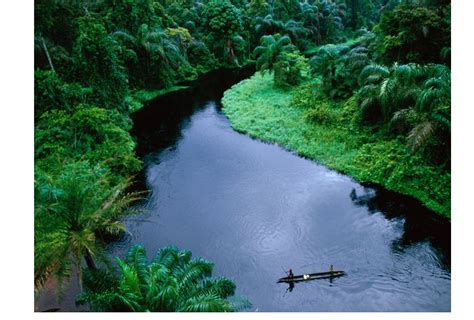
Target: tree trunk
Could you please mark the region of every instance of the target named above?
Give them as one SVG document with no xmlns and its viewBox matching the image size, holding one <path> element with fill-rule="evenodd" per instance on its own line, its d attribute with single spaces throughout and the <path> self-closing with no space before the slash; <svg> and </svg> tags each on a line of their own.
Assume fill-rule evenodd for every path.
<svg viewBox="0 0 474 320">
<path fill-rule="evenodd" d="M 47 59 L 51 68 L 54 73 L 55 71 L 52 61 L 50 57 L 49 52 L 47 48 L 46 44 L 43 37 L 41 35 L 41 37 L 43 48 L 47 57 Z"/>
<path fill-rule="evenodd" d="M 233 47 L 233 43 L 231 39 L 228 39 L 227 42 L 227 49 L 229 53 L 228 60 L 228 61 L 230 64 L 234 62 L 235 56 L 234 48 Z"/>
<path fill-rule="evenodd" d="M 91 257 L 90 253 L 86 253 L 84 256 L 86 263 L 89 269 L 96 269 L 96 266 L 92 256 Z"/>
</svg>

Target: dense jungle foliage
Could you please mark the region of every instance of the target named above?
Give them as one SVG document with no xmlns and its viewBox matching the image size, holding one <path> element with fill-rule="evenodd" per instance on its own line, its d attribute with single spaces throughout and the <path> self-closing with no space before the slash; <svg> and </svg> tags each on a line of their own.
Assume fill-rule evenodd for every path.
<svg viewBox="0 0 474 320">
<path fill-rule="evenodd" d="M 258 70 L 269 74 L 282 99 L 288 99 L 288 92 L 298 89 L 299 94 L 294 104 L 305 110 L 305 121 L 336 126 L 346 126 L 356 134 L 363 131 L 366 142 L 387 141 L 383 146 L 366 144 L 365 158 L 360 161 L 383 167 L 392 165 L 382 160 L 400 156 L 410 165 L 419 166 L 421 176 L 438 171 L 440 178 L 438 206 L 430 206 L 442 214 L 449 215 L 450 146 L 450 1 L 442 0 L 151 0 L 36 0 L 35 5 L 35 71 L 35 291 L 39 292 L 50 278 L 61 284 L 70 277 L 85 287 L 77 303 L 87 303 L 92 310 L 167 311 L 235 311 L 240 307 L 228 301 L 236 286 L 227 279 L 210 279 L 212 268 L 209 262 L 191 259 L 191 253 L 165 247 L 149 265 L 142 247 L 133 247 L 125 261 L 118 260 L 118 268 L 114 268 L 103 253 L 105 245 L 125 230 L 120 218 L 132 212 L 127 208 L 146 194 L 128 191 L 141 164 L 134 151 L 135 143 L 129 132 L 132 125 L 129 115 L 150 98 L 182 87 L 184 82 L 197 79 L 199 75 L 220 67 L 240 67 L 254 62 Z M 91 279 L 101 275 L 110 281 L 91 286 Z M 186 282 L 178 282 L 176 272 L 186 274 Z"/>
</svg>

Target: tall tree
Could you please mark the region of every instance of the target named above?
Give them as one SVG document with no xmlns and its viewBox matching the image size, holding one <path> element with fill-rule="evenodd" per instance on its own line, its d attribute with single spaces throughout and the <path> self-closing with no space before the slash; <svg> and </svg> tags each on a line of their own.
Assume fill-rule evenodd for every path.
<svg viewBox="0 0 474 320">
<path fill-rule="evenodd" d="M 234 59 L 236 58 L 233 38 L 242 32 L 242 26 L 241 11 L 228 0 L 221 1 L 212 0 L 204 6 L 203 15 L 205 21 L 204 26 L 210 33 L 207 42 L 210 48 L 212 48 L 217 57 L 228 57 L 227 62 L 230 63 L 234 63 Z"/>
<path fill-rule="evenodd" d="M 321 76 L 321 88 L 323 92 L 333 98 L 346 98 L 351 94 L 357 84 L 358 74 L 369 61 L 367 48 L 363 46 L 357 46 L 351 49 L 348 45 L 339 45 L 330 44 L 319 47 L 314 56 L 310 61 L 311 68 L 313 76 Z"/>
<path fill-rule="evenodd" d="M 274 67 L 278 60 L 278 58 L 281 52 L 285 51 L 289 52 L 297 48 L 291 43 L 291 39 L 287 36 L 282 36 L 279 34 L 275 35 L 271 35 L 263 36 L 260 40 L 260 45 L 256 47 L 253 53 L 256 58 L 256 65 L 257 69 L 263 72 L 267 71 L 272 72 L 274 71 Z"/>
<path fill-rule="evenodd" d="M 122 178 L 138 171 L 141 165 L 134 152 L 135 144 L 133 139 L 128 133 L 131 127 L 129 120 L 115 110 L 108 110 L 88 105 L 74 106 L 72 113 L 66 110 L 52 110 L 45 113 L 39 119 L 35 136 L 35 156 L 46 163 L 42 166 L 47 168 L 49 160 L 57 167 L 56 159 L 72 159 L 76 160 L 83 159 L 86 154 L 87 158 L 95 163 L 103 163 L 115 173 L 108 178 L 115 183 Z"/>
<path fill-rule="evenodd" d="M 377 40 L 374 47 L 380 61 L 384 63 L 391 63 L 395 62 L 402 63 L 448 63 L 442 53 L 443 48 L 450 48 L 450 6 L 438 7 L 426 7 L 417 5 L 403 4 L 390 11 L 386 11 L 381 18 L 380 22 L 374 29 L 377 36 Z"/>
<path fill-rule="evenodd" d="M 266 0 L 250 0 L 247 11 L 250 17 L 257 17 L 259 16 L 262 17 L 267 15 L 269 13 L 270 7 L 270 6 Z"/>
<path fill-rule="evenodd" d="M 104 0 L 102 3 L 102 8 L 108 24 L 109 30 L 127 30 L 133 34 L 137 33 L 141 25 L 146 24 L 152 26 L 159 25 L 161 22 L 162 16 L 160 16 L 160 6 L 157 1 L 149 0 Z"/>
<path fill-rule="evenodd" d="M 125 193 L 129 180 L 115 186 L 110 186 L 107 180 L 107 171 L 99 166 L 92 166 L 85 160 L 64 165 L 57 176 L 49 174 L 36 167 L 35 186 L 35 287 L 38 291 L 50 276 L 54 276 L 61 285 L 63 280 L 71 276 L 72 265 L 76 271 L 77 280 L 81 283 L 84 267 L 83 258 L 88 268 L 96 268 L 95 258 L 100 258 L 103 253 L 103 239 L 108 235 L 116 235 L 126 229 L 120 219 L 125 214 L 124 210 L 133 202 L 139 199 L 140 195 L 136 193 Z"/>
<path fill-rule="evenodd" d="M 273 2 L 273 6 L 272 10 L 274 14 L 277 18 L 286 22 L 287 21 L 291 19 L 293 19 L 300 14 L 301 10 L 300 3 L 298 0 L 274 0 Z"/>
<path fill-rule="evenodd" d="M 171 37 L 162 29 L 158 27 L 152 27 L 146 24 L 142 24 L 139 28 L 137 34 L 133 35 L 126 31 L 116 31 L 111 35 L 122 44 L 131 50 L 136 54 L 131 56 L 133 60 L 130 68 L 130 72 L 133 76 L 134 82 L 144 86 L 159 87 L 168 87 L 174 82 L 176 75 L 176 71 L 180 64 L 186 63 L 184 48 L 180 48 L 179 43 Z"/>
<path fill-rule="evenodd" d="M 105 26 L 100 20 L 89 15 L 78 19 L 78 36 L 75 41 L 74 46 L 74 64 L 79 81 L 85 86 L 94 88 L 95 103 L 101 106 L 111 108 L 116 108 L 122 111 L 126 111 L 126 106 L 124 100 L 128 87 L 127 83 L 128 81 L 124 67 L 118 56 L 118 48 L 117 44 L 107 32 Z"/>
<path fill-rule="evenodd" d="M 412 153 L 425 150 L 429 150 L 431 161 L 437 164 L 450 165 L 450 92 L 451 84 L 449 68 L 443 65 L 430 64 L 426 65 L 418 65 L 414 64 L 402 65 L 395 64 L 390 68 L 379 65 L 369 65 L 362 70 L 361 75 L 362 87 L 358 93 L 361 102 L 360 106 L 366 119 L 373 121 L 381 121 L 389 126 L 392 131 L 406 135 L 408 147 Z"/>
</svg>

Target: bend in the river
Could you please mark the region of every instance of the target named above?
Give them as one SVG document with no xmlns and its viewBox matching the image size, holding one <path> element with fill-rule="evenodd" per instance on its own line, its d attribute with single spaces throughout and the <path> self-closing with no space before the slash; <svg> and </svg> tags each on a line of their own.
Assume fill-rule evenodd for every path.
<svg viewBox="0 0 474 320">
<path fill-rule="evenodd" d="M 251 299 L 253 310 L 268 311 L 450 311 L 450 225 L 412 199 L 377 188 L 364 187 L 351 179 L 273 145 L 263 143 L 233 131 L 220 109 L 219 101 L 224 90 L 247 74 L 234 71 L 219 71 L 201 80 L 200 84 L 189 90 L 170 94 L 158 99 L 136 114 L 134 134 L 138 137 L 139 151 L 145 161 L 146 185 L 152 192 L 145 206 L 150 211 L 138 221 L 134 218 L 126 223 L 133 236 L 127 241 L 115 245 L 111 252 L 122 256 L 131 243 L 143 243 L 150 255 L 166 244 L 175 244 L 215 263 L 215 275 L 231 278 L 237 284 L 237 294 Z M 332 265 L 347 272 L 347 276 L 331 280 L 322 280 L 298 284 L 291 293 L 275 281 L 284 274 L 282 269 L 293 268 L 295 274 L 325 271 Z"/>
</svg>

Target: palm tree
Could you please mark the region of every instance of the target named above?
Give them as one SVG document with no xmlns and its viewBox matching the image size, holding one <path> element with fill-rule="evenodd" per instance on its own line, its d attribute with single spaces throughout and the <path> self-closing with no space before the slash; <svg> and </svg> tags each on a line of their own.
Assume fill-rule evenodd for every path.
<svg viewBox="0 0 474 320">
<path fill-rule="evenodd" d="M 144 247 L 140 245 L 134 245 L 129 251 L 124 261 L 117 257 L 119 276 L 110 276 L 110 272 L 91 272 L 86 283 L 86 291 L 78 297 L 77 304 L 89 303 L 93 311 L 128 311 L 141 312 L 145 311 L 212 312 L 224 312 L 235 311 L 240 307 L 227 299 L 235 293 L 235 283 L 225 278 L 211 279 L 213 264 L 201 258 L 192 258 L 192 252 L 185 250 L 180 252 L 175 246 L 168 246 L 159 250 L 149 265 Z M 245 307 L 249 307 L 249 302 L 244 299 L 240 306 Z M 104 278 L 111 279 L 106 282 L 99 280 Z M 104 273 L 109 276 L 104 277 Z"/>
<path fill-rule="evenodd" d="M 361 84 L 363 85 L 358 94 L 361 101 L 360 106 L 366 118 L 370 118 L 372 112 L 372 120 L 382 120 L 390 125 L 388 127 L 407 134 L 407 145 L 412 153 L 419 151 L 434 139 L 436 148 L 442 149 L 442 153 L 449 158 L 449 143 L 445 142 L 450 140 L 450 91 L 451 85 L 450 70 L 447 66 L 434 64 L 423 66 L 413 64 L 401 65 L 395 64 L 390 68 L 379 65 L 370 65 L 364 68 L 360 75 Z M 381 115 L 373 118 L 373 113 Z"/>
<path fill-rule="evenodd" d="M 393 117 L 396 112 L 410 107 L 415 104 L 417 98 L 420 92 L 419 88 L 416 84 L 423 75 L 423 69 L 418 65 L 414 64 L 400 65 L 396 63 L 390 68 L 374 64 L 366 66 L 360 73 L 360 80 L 362 87 L 359 92 L 359 97 L 362 99 L 360 105 L 362 109 L 363 113 L 371 112 L 375 112 L 379 114 L 383 121 L 387 122 Z"/>
<path fill-rule="evenodd" d="M 282 31 L 283 29 L 284 23 L 279 20 L 277 20 L 273 19 L 272 15 L 267 15 L 264 17 L 260 17 L 260 16 L 255 18 L 255 25 L 256 37 L 260 37 L 264 35 L 270 35 L 278 33 Z"/>
<path fill-rule="evenodd" d="M 344 3 L 327 0 L 320 0 L 317 4 L 318 9 L 317 12 L 317 19 L 319 23 L 319 31 L 323 40 L 334 40 L 340 30 L 342 30 L 344 27 L 342 20 L 344 18 L 346 9 Z"/>
<path fill-rule="evenodd" d="M 155 27 L 150 27 L 143 23 L 139 28 L 135 36 L 125 31 L 117 31 L 112 34 L 113 38 L 120 42 L 124 45 L 130 47 L 136 54 L 138 62 L 143 64 L 140 69 L 145 73 L 145 79 L 150 83 L 157 80 L 161 80 L 163 85 L 167 86 L 172 83 L 172 75 L 181 63 L 186 63 L 185 54 L 180 48 L 180 44 L 176 42 L 176 38 L 169 37 L 162 29 Z M 136 77 L 143 78 L 143 74 L 137 71 Z M 153 72 L 158 72 L 158 75 Z"/>
<path fill-rule="evenodd" d="M 61 287 L 63 280 L 71 276 L 72 266 L 75 270 L 77 279 L 80 285 L 84 268 L 83 258 L 87 267 L 93 269 L 97 268 L 95 258 L 102 259 L 105 239 L 109 236 L 116 236 L 125 230 L 124 224 L 120 221 L 129 205 L 141 198 L 140 192 L 124 193 L 130 183 L 130 179 L 111 188 L 107 179 L 107 171 L 100 166 L 91 167 L 87 161 L 79 161 L 64 165 L 57 178 L 47 174 L 40 169 L 36 167 L 35 192 L 35 289 L 40 290 L 47 279 L 51 276 L 56 277 Z"/>
<path fill-rule="evenodd" d="M 303 21 L 305 29 L 306 28 L 310 36 L 316 43 L 320 43 L 322 41 L 320 29 L 320 24 L 319 17 L 320 17 L 318 8 L 315 4 L 311 4 L 307 2 L 301 3 L 301 21 Z"/>
<path fill-rule="evenodd" d="M 282 36 L 278 34 L 275 35 L 270 35 L 262 36 L 260 40 L 260 45 L 255 48 L 253 53 L 256 58 L 256 68 L 263 72 L 268 71 L 270 72 L 274 71 L 274 67 L 278 60 L 279 55 L 283 52 L 291 52 L 297 48 L 291 44 L 291 39 L 287 36 Z"/>
<path fill-rule="evenodd" d="M 298 44 L 298 40 L 306 38 L 308 34 L 308 30 L 303 26 L 303 22 L 297 22 L 293 20 L 289 20 L 284 24 L 283 28 L 283 32 L 288 35 L 291 39 L 293 43 Z"/>
<path fill-rule="evenodd" d="M 322 84 L 323 90 L 329 93 L 334 88 L 336 88 L 336 78 L 337 66 L 342 63 L 342 60 L 345 54 L 349 51 L 349 47 L 345 45 L 339 45 L 329 44 L 320 47 L 316 52 L 313 58 L 310 59 L 310 63 L 312 74 L 315 76 L 322 76 Z"/>
<path fill-rule="evenodd" d="M 412 153 L 416 152 L 426 145 L 430 138 L 446 132 L 450 135 L 450 103 L 451 81 L 450 72 L 449 68 L 443 65 L 428 65 L 427 72 L 431 73 L 431 76 L 423 82 L 422 88 L 417 100 L 414 108 L 416 125 L 410 131 L 407 138 L 407 143 Z"/>
<path fill-rule="evenodd" d="M 313 76 L 321 76 L 321 88 L 326 94 L 333 98 L 345 98 L 352 94 L 354 89 L 357 85 L 357 76 L 360 72 L 369 62 L 368 52 L 367 48 L 362 45 L 352 48 L 346 45 L 340 45 L 328 44 L 318 48 L 313 57 L 310 61 L 311 69 Z"/>
</svg>

